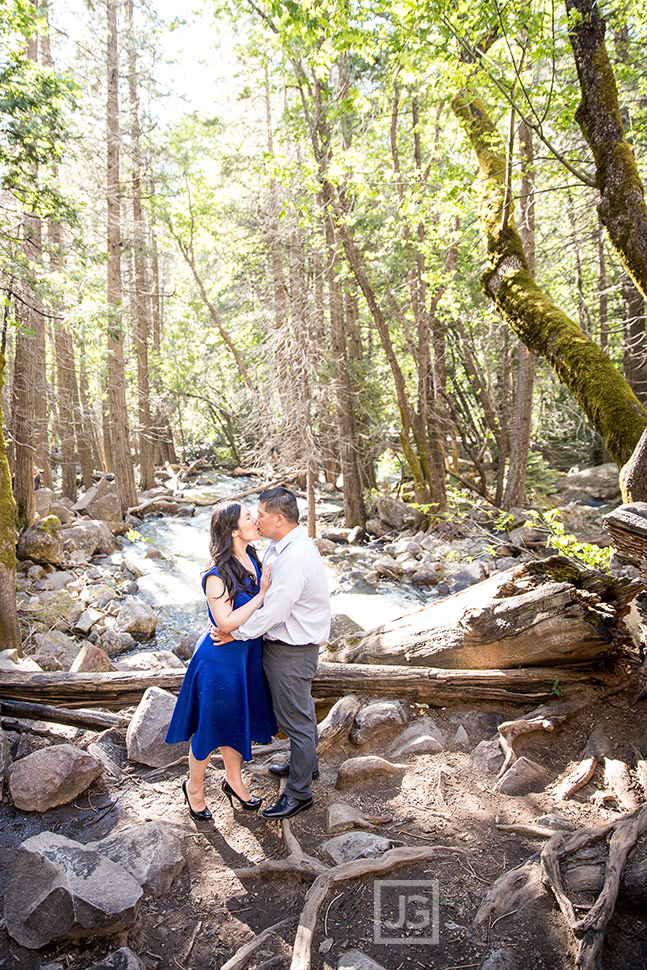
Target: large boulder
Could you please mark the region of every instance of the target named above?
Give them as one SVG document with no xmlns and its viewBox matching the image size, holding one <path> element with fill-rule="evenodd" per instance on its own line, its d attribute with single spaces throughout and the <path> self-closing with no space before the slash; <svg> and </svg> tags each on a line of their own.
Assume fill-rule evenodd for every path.
<svg viewBox="0 0 647 970">
<path fill-rule="evenodd" d="M 111 656 L 118 655 L 133 650 L 136 646 L 136 641 L 130 633 L 120 632 L 107 628 L 96 643 Z"/>
<path fill-rule="evenodd" d="M 38 517 L 41 519 L 51 514 L 55 515 L 59 519 L 62 524 L 66 524 L 74 518 L 72 513 L 63 500 L 59 499 L 51 489 L 44 487 L 37 490 L 34 494 L 35 510 Z"/>
<path fill-rule="evenodd" d="M 132 718 L 127 731 L 126 740 L 128 756 L 131 761 L 142 763 L 154 767 L 161 767 L 175 761 L 188 754 L 188 742 L 167 745 L 164 740 L 177 698 L 172 694 L 157 687 L 150 687 L 145 692 Z"/>
<path fill-rule="evenodd" d="M 122 511 L 116 488 L 105 478 L 101 478 L 99 482 L 86 491 L 79 501 L 74 505 L 74 510 L 93 519 L 100 519 L 107 522 L 116 522 L 122 520 Z"/>
<path fill-rule="evenodd" d="M 103 772 L 103 766 L 97 759 L 71 744 L 65 743 L 42 748 L 13 763 L 9 773 L 9 787 L 14 804 L 19 810 L 41 812 L 58 805 L 69 803 L 92 784 Z"/>
<path fill-rule="evenodd" d="M 170 823 L 161 821 L 151 821 L 143 824 L 130 825 L 110 834 L 104 839 L 94 842 L 93 846 L 103 855 L 124 868 L 139 884 L 143 889 L 150 891 L 158 897 L 167 891 L 182 868 L 185 862 L 180 838 L 176 827 Z"/>
<path fill-rule="evenodd" d="M 67 671 L 71 669 L 80 651 L 80 644 L 62 632 L 53 629 L 47 633 L 35 634 L 34 643 L 29 652 L 36 660 L 39 665 L 43 670 L 52 671 L 62 670 Z"/>
<path fill-rule="evenodd" d="M 48 515 L 28 528 L 20 535 L 17 546 L 17 555 L 19 559 L 31 561 L 42 564 L 60 565 L 63 561 L 64 539 L 60 520 L 55 515 Z"/>
<path fill-rule="evenodd" d="M 18 850 L 5 892 L 4 918 L 8 934 L 22 946 L 36 950 L 55 939 L 121 932 L 133 924 L 143 893 L 139 884 L 127 871 L 104 856 L 92 845 L 86 846 L 58 834 L 46 831 L 24 841 Z"/>
<path fill-rule="evenodd" d="M 620 501 L 620 490 L 618 468 L 614 462 L 604 464 L 572 473 L 565 476 L 556 484 L 555 489 L 564 498 L 568 498 L 568 493 L 572 491 L 574 498 L 578 491 L 582 491 L 592 498 L 602 502 Z"/>
<path fill-rule="evenodd" d="M 114 628 L 117 633 L 128 633 L 139 638 L 151 637 L 155 632 L 157 625 L 157 616 L 152 607 L 135 597 L 126 597 L 117 615 Z"/>
<path fill-rule="evenodd" d="M 79 521 L 73 526 L 63 530 L 64 543 L 64 558 L 67 565 L 79 565 L 88 562 L 95 553 L 108 554 L 116 548 L 116 543 L 113 535 L 104 521 L 89 519 L 84 519 Z"/>
<path fill-rule="evenodd" d="M 108 672 L 113 671 L 116 669 L 106 652 L 98 646 L 87 642 L 81 649 L 70 669 L 71 673 Z"/>
<path fill-rule="evenodd" d="M 402 530 L 406 522 L 413 522 L 415 515 L 412 509 L 404 503 L 386 496 L 379 496 L 376 501 L 377 514 L 379 518 L 393 529 L 398 530 Z"/>
<path fill-rule="evenodd" d="M 129 947 L 123 947 L 112 952 L 99 962 L 91 965 L 87 970 L 147 970 L 146 966 L 134 952 Z"/>
<path fill-rule="evenodd" d="M 378 700 L 370 703 L 361 709 L 356 716 L 353 728 L 350 733 L 350 740 L 355 744 L 360 745 L 401 727 L 408 723 L 411 717 L 409 704 L 403 700 Z"/>
</svg>

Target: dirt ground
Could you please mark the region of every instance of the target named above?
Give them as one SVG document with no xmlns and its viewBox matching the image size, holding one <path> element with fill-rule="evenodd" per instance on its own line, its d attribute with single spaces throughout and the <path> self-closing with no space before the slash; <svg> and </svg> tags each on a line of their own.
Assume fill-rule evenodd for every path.
<svg viewBox="0 0 647 970">
<path fill-rule="evenodd" d="M 376 880 L 370 876 L 334 886 L 322 906 L 312 948 L 312 970 L 335 970 L 342 952 L 357 947 L 388 970 L 405 970 L 416 967 L 461 970 L 480 967 L 495 950 L 499 952 L 493 966 L 529 970 L 560 970 L 574 966 L 574 945 L 561 915 L 549 893 L 535 904 L 499 917 L 485 932 L 471 927 L 477 908 L 496 877 L 540 850 L 545 840 L 499 830 L 495 823 L 531 823 L 545 812 L 556 812 L 581 827 L 618 817 L 616 804 L 595 805 L 590 796 L 603 785 L 599 774 L 571 800 L 559 804 L 546 792 L 518 797 L 492 793 L 496 775 L 479 775 L 470 764 L 469 751 L 454 750 L 412 757 L 403 779 L 390 777 L 338 792 L 335 788 L 337 769 L 345 758 L 360 754 L 385 754 L 385 740 L 359 748 L 348 742 L 325 754 L 321 762 L 321 779 L 314 784 L 315 806 L 292 820 L 291 827 L 304 851 L 323 860 L 318 847 L 326 838 L 326 806 L 338 800 L 355 805 L 367 815 L 393 817 L 374 830 L 399 845 L 438 845 L 468 849 L 469 853 L 439 855 L 437 859 L 393 870 L 379 879 L 424 882 L 423 886 L 380 886 L 380 919 L 376 919 Z M 73 804 L 40 814 L 16 811 L 6 795 L 0 806 L 0 889 L 3 893 L 16 849 L 25 838 L 47 829 L 86 843 L 128 823 L 156 819 L 177 823 L 183 833 L 187 864 L 164 898 L 144 897 L 134 928 L 121 935 L 55 943 L 35 952 L 20 947 L 9 938 L 3 923 L 0 929 L 0 967 L 10 970 L 36 970 L 55 963 L 71 970 L 90 967 L 112 949 L 128 944 L 151 970 L 220 968 L 240 946 L 267 927 L 285 921 L 257 950 L 247 965 L 253 970 L 282 970 L 289 967 L 294 938 L 308 883 L 294 877 L 239 881 L 231 869 L 286 856 L 280 826 L 250 813 L 232 810 L 220 790 L 221 770 L 216 761 L 208 772 L 206 795 L 215 821 L 195 825 L 184 807 L 180 786 L 186 770 L 183 766 L 157 770 L 137 767 L 122 784 L 105 775 Z M 632 767 L 647 751 L 647 699 L 631 705 L 639 684 L 634 663 L 632 681 L 626 689 L 581 711 L 550 735 L 539 731 L 518 740 L 515 749 L 546 766 L 555 778 L 578 759 L 591 729 L 601 722 L 617 757 Z M 608 932 L 603 957 L 606 970 L 647 969 L 647 926 L 643 912 L 620 903 Z M 472 747 L 493 733 L 483 726 L 523 715 L 531 706 L 486 705 L 478 709 L 492 716 L 470 726 L 470 711 L 415 708 L 415 714 L 428 714 L 452 738 L 462 718 Z M 267 774 L 267 765 L 281 759 L 267 754 L 253 762 L 248 771 L 249 787 L 269 804 L 275 800 L 280 785 Z M 421 926 L 403 940 L 396 925 L 399 895 L 420 895 Z M 431 942 L 425 912 L 432 909 L 437 880 L 438 942 Z M 93 734 L 48 726 L 64 739 L 92 740 Z M 376 927 L 389 942 L 375 942 Z"/>
</svg>

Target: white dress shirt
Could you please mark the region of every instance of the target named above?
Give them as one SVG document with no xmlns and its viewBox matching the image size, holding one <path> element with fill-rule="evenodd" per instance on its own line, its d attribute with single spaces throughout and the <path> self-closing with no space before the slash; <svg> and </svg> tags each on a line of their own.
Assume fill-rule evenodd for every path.
<svg viewBox="0 0 647 970">
<path fill-rule="evenodd" d="M 263 565 L 272 564 L 272 581 L 262 606 L 231 635 L 236 639 L 252 639 L 262 636 L 294 645 L 320 644 L 329 638 L 331 611 L 327 578 L 322 559 L 318 551 L 301 527 L 297 525 L 278 542 L 271 541 L 263 558 Z"/>
</svg>

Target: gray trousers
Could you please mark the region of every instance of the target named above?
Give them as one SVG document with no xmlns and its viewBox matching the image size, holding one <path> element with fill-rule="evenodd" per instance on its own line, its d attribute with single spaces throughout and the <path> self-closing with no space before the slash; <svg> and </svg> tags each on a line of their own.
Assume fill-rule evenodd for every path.
<svg viewBox="0 0 647 970">
<path fill-rule="evenodd" d="M 316 750 L 318 736 L 314 702 L 311 695 L 311 682 L 317 667 L 319 646 L 311 644 L 295 646 L 267 639 L 263 640 L 263 668 L 269 684 L 278 724 L 290 740 L 290 772 L 284 792 L 289 796 L 299 799 L 311 798 L 312 773 L 318 765 Z"/>
</svg>

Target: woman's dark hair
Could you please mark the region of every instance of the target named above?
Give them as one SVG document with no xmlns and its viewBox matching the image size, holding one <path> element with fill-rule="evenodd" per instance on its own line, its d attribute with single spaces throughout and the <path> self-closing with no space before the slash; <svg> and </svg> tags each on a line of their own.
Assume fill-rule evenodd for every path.
<svg viewBox="0 0 647 970">
<path fill-rule="evenodd" d="M 233 551 L 232 531 L 237 529 L 241 514 L 241 504 L 236 502 L 224 502 L 215 507 L 211 519 L 209 549 L 213 565 L 217 566 L 219 575 L 223 581 L 228 598 L 233 602 L 236 593 L 243 591 L 254 593 L 258 591 L 258 581 L 256 575 L 252 576 L 236 558 Z M 249 556 L 256 564 L 260 565 L 255 549 L 252 545 L 248 545 L 246 550 Z"/>
</svg>

